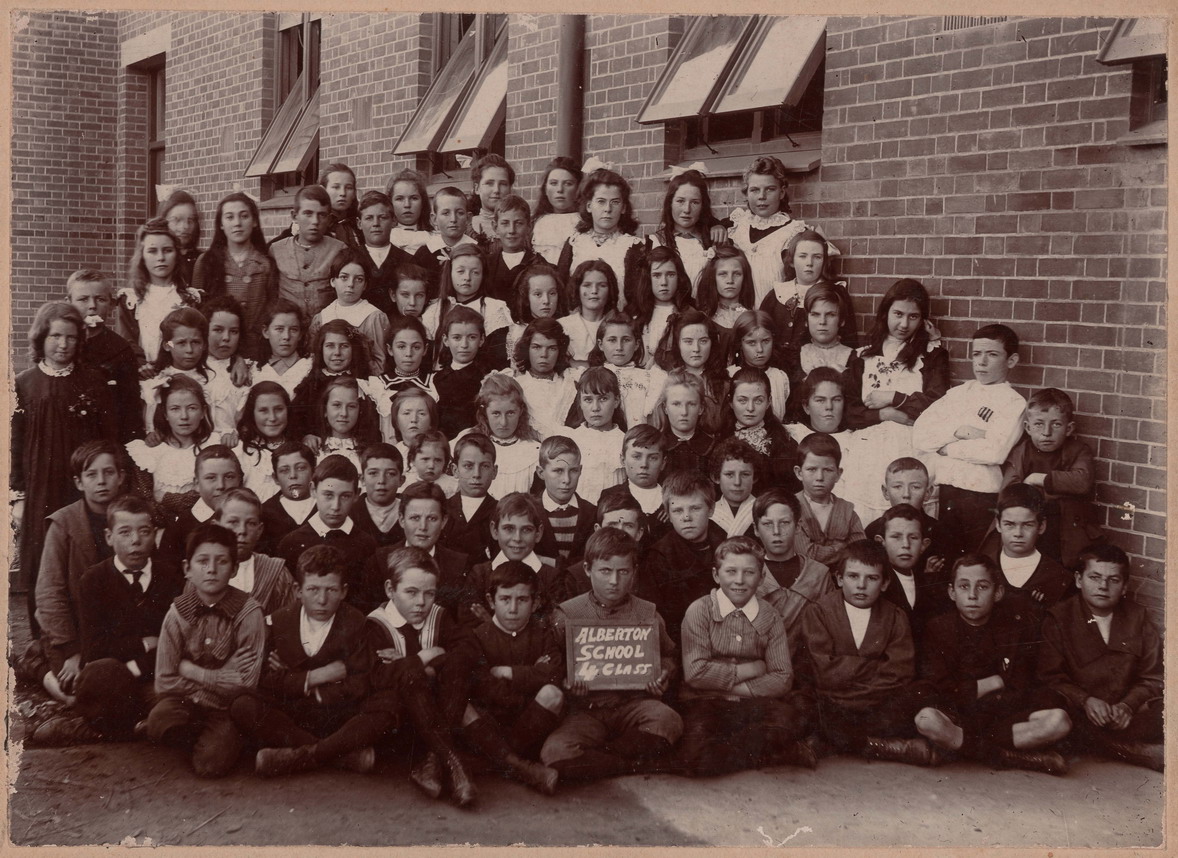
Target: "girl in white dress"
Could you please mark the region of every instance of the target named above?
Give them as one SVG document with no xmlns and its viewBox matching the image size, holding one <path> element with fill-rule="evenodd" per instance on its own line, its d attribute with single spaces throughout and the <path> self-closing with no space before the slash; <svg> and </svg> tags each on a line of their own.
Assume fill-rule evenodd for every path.
<svg viewBox="0 0 1178 858">
<path fill-rule="evenodd" d="M 398 173 L 389 180 L 386 191 L 393 204 L 393 214 L 395 222 L 390 238 L 392 244 L 412 255 L 428 240 L 431 231 L 429 198 L 426 179 L 419 171 L 407 169 Z"/>
<path fill-rule="evenodd" d="M 704 176 L 706 169 L 698 163 L 687 170 L 674 168 L 664 198 L 659 228 L 651 237 L 653 246 L 667 247 L 675 251 L 681 259 L 689 281 L 693 299 L 697 298 L 700 276 L 710 256 L 709 251 L 718 245 L 728 243 L 727 227 L 713 214 L 709 192 Z"/>
<path fill-rule="evenodd" d="M 278 383 L 293 397 L 295 389 L 311 370 L 312 358 L 305 356 L 304 325 L 300 311 L 293 302 L 279 298 L 266 308 L 261 317 L 263 343 L 263 361 L 253 374 L 253 382 L 272 381 Z"/>
<path fill-rule="evenodd" d="M 647 356 L 647 365 L 653 365 L 656 352 L 672 317 L 693 305 L 690 293 L 689 282 L 681 260 L 671 249 L 664 247 L 653 248 L 643 260 L 638 288 L 629 310 L 642 334 L 643 345 Z"/>
<path fill-rule="evenodd" d="M 476 426 L 459 434 L 455 441 L 472 431 L 486 434 L 496 446 L 496 475 L 489 488 L 489 494 L 501 499 L 511 492 L 529 492 L 537 463 L 540 443 L 531 423 L 523 392 L 516 380 L 505 374 L 494 372 L 484 377 L 476 403 Z"/>
<path fill-rule="evenodd" d="M 611 267 L 602 260 L 587 260 L 579 265 L 573 274 L 567 287 L 567 305 L 571 311 L 558 319 L 569 338 L 569 353 L 573 365 L 583 367 L 588 365 L 589 354 L 594 349 L 600 323 L 606 314 L 616 307 L 618 300 L 618 283 Z"/>
<path fill-rule="evenodd" d="M 289 440 L 287 430 L 289 423 L 290 395 L 280 384 L 272 381 L 262 381 L 250 388 L 242 413 L 237 432 L 240 442 L 237 454 L 242 466 L 245 487 L 253 490 L 263 502 L 279 492 L 279 488 L 273 473 L 272 453 Z"/>
<path fill-rule="evenodd" d="M 770 364 L 774 351 L 774 341 L 771 318 L 764 311 L 750 310 L 738 317 L 732 329 L 732 339 L 733 353 L 728 371 L 730 377 L 743 367 L 757 368 L 765 373 L 770 383 L 771 409 L 778 420 L 784 422 L 791 389 L 790 381 L 785 371 Z"/>
<path fill-rule="evenodd" d="M 622 455 L 625 431 L 619 427 L 615 418 L 621 399 L 617 376 L 604 367 L 599 366 L 586 369 L 578 383 L 578 413 L 575 418 L 576 426 L 567 433 L 580 449 L 583 469 L 578 485 L 578 494 L 590 503 L 596 504 L 603 490 L 625 481 L 625 474 L 622 464 Z"/>
<path fill-rule="evenodd" d="M 135 251 L 131 260 L 127 286 L 119 289 L 116 304 L 115 330 L 129 342 L 139 357 L 150 363 L 156 361 L 161 345 L 160 324 L 169 313 L 186 306 L 191 307 L 200 302 L 199 293 L 189 288 L 181 272 L 178 243 L 164 219 L 147 221 L 138 231 Z"/>
<path fill-rule="evenodd" d="M 614 373 L 618 382 L 622 406 L 627 428 L 647 421 L 666 382 L 666 373 L 657 366 L 647 367 L 645 349 L 639 336 L 636 322 L 623 312 L 615 310 L 608 314 L 599 325 L 596 344 L 589 357 L 590 367 L 604 366 Z"/>
<path fill-rule="evenodd" d="M 541 442 L 554 434 L 563 434 L 566 421 L 576 396 L 576 380 L 580 373 L 570 368 L 567 354 L 568 338 L 560 324 L 551 319 L 537 319 L 528 325 L 516 346 L 512 362 L 519 368 L 512 374 L 522 390 L 529 412 L 532 426 Z"/>
<path fill-rule="evenodd" d="M 511 324 L 511 319 L 506 303 L 487 295 L 485 289 L 486 262 L 484 253 L 476 243 L 466 243 L 451 248 L 449 259 L 443 264 L 440 277 L 439 297 L 428 306 L 421 319 L 431 337 L 438 340 L 440 321 L 453 306 L 464 305 L 478 312 L 484 319 L 484 335 L 488 336 L 494 332 Z M 435 343 L 435 354 L 441 353 L 441 341 Z"/>
<path fill-rule="evenodd" d="M 580 218 L 577 207 L 577 191 L 583 176 L 582 170 L 571 158 L 559 156 L 550 161 L 542 177 L 539 198 L 533 212 L 532 248 L 552 265 L 558 265 L 563 244 L 573 235 Z"/>
</svg>

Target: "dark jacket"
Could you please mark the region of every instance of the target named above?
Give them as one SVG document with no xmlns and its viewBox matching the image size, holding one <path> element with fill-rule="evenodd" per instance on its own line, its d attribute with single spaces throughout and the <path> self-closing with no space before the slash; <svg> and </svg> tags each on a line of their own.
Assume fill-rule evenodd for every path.
<svg viewBox="0 0 1178 858">
<path fill-rule="evenodd" d="M 285 670 L 274 670 L 265 664 L 258 688 L 279 701 L 303 701 L 309 698 L 304 692 L 307 672 L 341 660 L 345 665 L 348 675 L 342 680 L 317 686 L 314 699 L 324 705 L 356 703 L 366 697 L 372 656 L 365 635 L 366 619 L 363 613 L 346 603 L 341 603 L 320 649 L 312 656 L 307 655 L 302 644 L 300 624 L 302 603 L 291 604 L 275 612 L 271 619 L 267 651 L 276 653 L 285 665 Z"/>
</svg>

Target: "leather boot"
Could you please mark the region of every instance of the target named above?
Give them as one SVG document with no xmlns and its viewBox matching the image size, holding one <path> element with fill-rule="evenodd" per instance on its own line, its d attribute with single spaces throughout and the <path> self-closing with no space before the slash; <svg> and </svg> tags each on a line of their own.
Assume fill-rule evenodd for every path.
<svg viewBox="0 0 1178 858">
<path fill-rule="evenodd" d="M 1050 751 L 1026 751 L 1002 749 L 998 756 L 999 764 L 1004 768 L 1015 768 L 1061 776 L 1067 774 L 1069 767 L 1067 762 L 1058 752 Z"/>
<path fill-rule="evenodd" d="M 430 750 L 421 761 L 411 772 L 411 779 L 425 794 L 434 799 L 440 798 L 443 788 L 441 767 L 438 755 Z"/>
<path fill-rule="evenodd" d="M 468 743 L 475 749 L 494 763 L 498 769 L 524 784 L 546 795 L 553 795 L 559 774 L 554 769 L 529 761 L 515 754 L 510 746 L 502 737 L 492 722 L 485 718 L 480 718 L 463 728 L 463 733 Z"/>
<path fill-rule="evenodd" d="M 318 768 L 314 755 L 314 745 L 304 745 L 293 748 L 264 748 L 258 751 L 255 760 L 255 770 L 258 775 L 266 778 L 292 774 Z"/>
<path fill-rule="evenodd" d="M 1148 768 L 1160 772 L 1164 772 L 1164 746 L 1160 743 L 1150 743 L 1121 740 L 1106 740 L 1105 746 L 1110 754 L 1115 757 L 1131 764 Z"/>
<path fill-rule="evenodd" d="M 866 758 L 893 761 L 922 766 L 936 766 L 940 761 L 940 755 L 936 748 L 925 739 L 888 739 L 869 737 L 865 741 L 861 754 Z"/>
<path fill-rule="evenodd" d="M 799 740 L 783 748 L 772 756 L 767 762 L 770 765 L 792 765 L 813 770 L 818 767 L 818 754 L 815 748 L 807 741 Z"/>
<path fill-rule="evenodd" d="M 456 751 L 450 751 L 441 758 L 449 777 L 452 797 L 456 804 L 461 807 L 467 807 L 474 802 L 476 794 L 475 788 Z"/>
<path fill-rule="evenodd" d="M 332 765 L 337 768 L 358 773 L 366 773 L 371 772 L 375 764 L 375 752 L 372 745 L 354 750 L 332 761 Z"/>
</svg>

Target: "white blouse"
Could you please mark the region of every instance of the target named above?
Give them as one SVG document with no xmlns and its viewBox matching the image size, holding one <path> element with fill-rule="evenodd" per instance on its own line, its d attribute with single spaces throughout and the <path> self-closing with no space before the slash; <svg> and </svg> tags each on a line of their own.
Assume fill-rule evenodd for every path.
<svg viewBox="0 0 1178 858">
<path fill-rule="evenodd" d="M 199 451 L 195 445 L 187 447 L 174 447 L 165 441 L 151 448 L 142 440 L 138 439 L 126 443 L 126 450 L 136 466 L 149 473 L 153 479 L 153 497 L 158 503 L 168 494 L 182 494 L 195 489 L 195 457 Z M 201 447 L 206 447 L 220 443 L 220 433 L 213 432 Z"/>
</svg>

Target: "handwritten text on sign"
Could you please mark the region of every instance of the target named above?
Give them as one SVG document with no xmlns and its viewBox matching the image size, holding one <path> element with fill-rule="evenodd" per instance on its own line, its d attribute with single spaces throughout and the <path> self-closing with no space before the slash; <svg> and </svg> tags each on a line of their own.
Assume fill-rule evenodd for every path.
<svg viewBox="0 0 1178 858">
<path fill-rule="evenodd" d="M 658 676 L 660 663 L 659 642 L 656 626 L 652 624 L 612 624 L 599 621 L 591 623 L 569 622 L 566 632 L 567 637 L 569 681 L 582 680 L 589 689 L 606 690 L 641 689 Z"/>
</svg>

